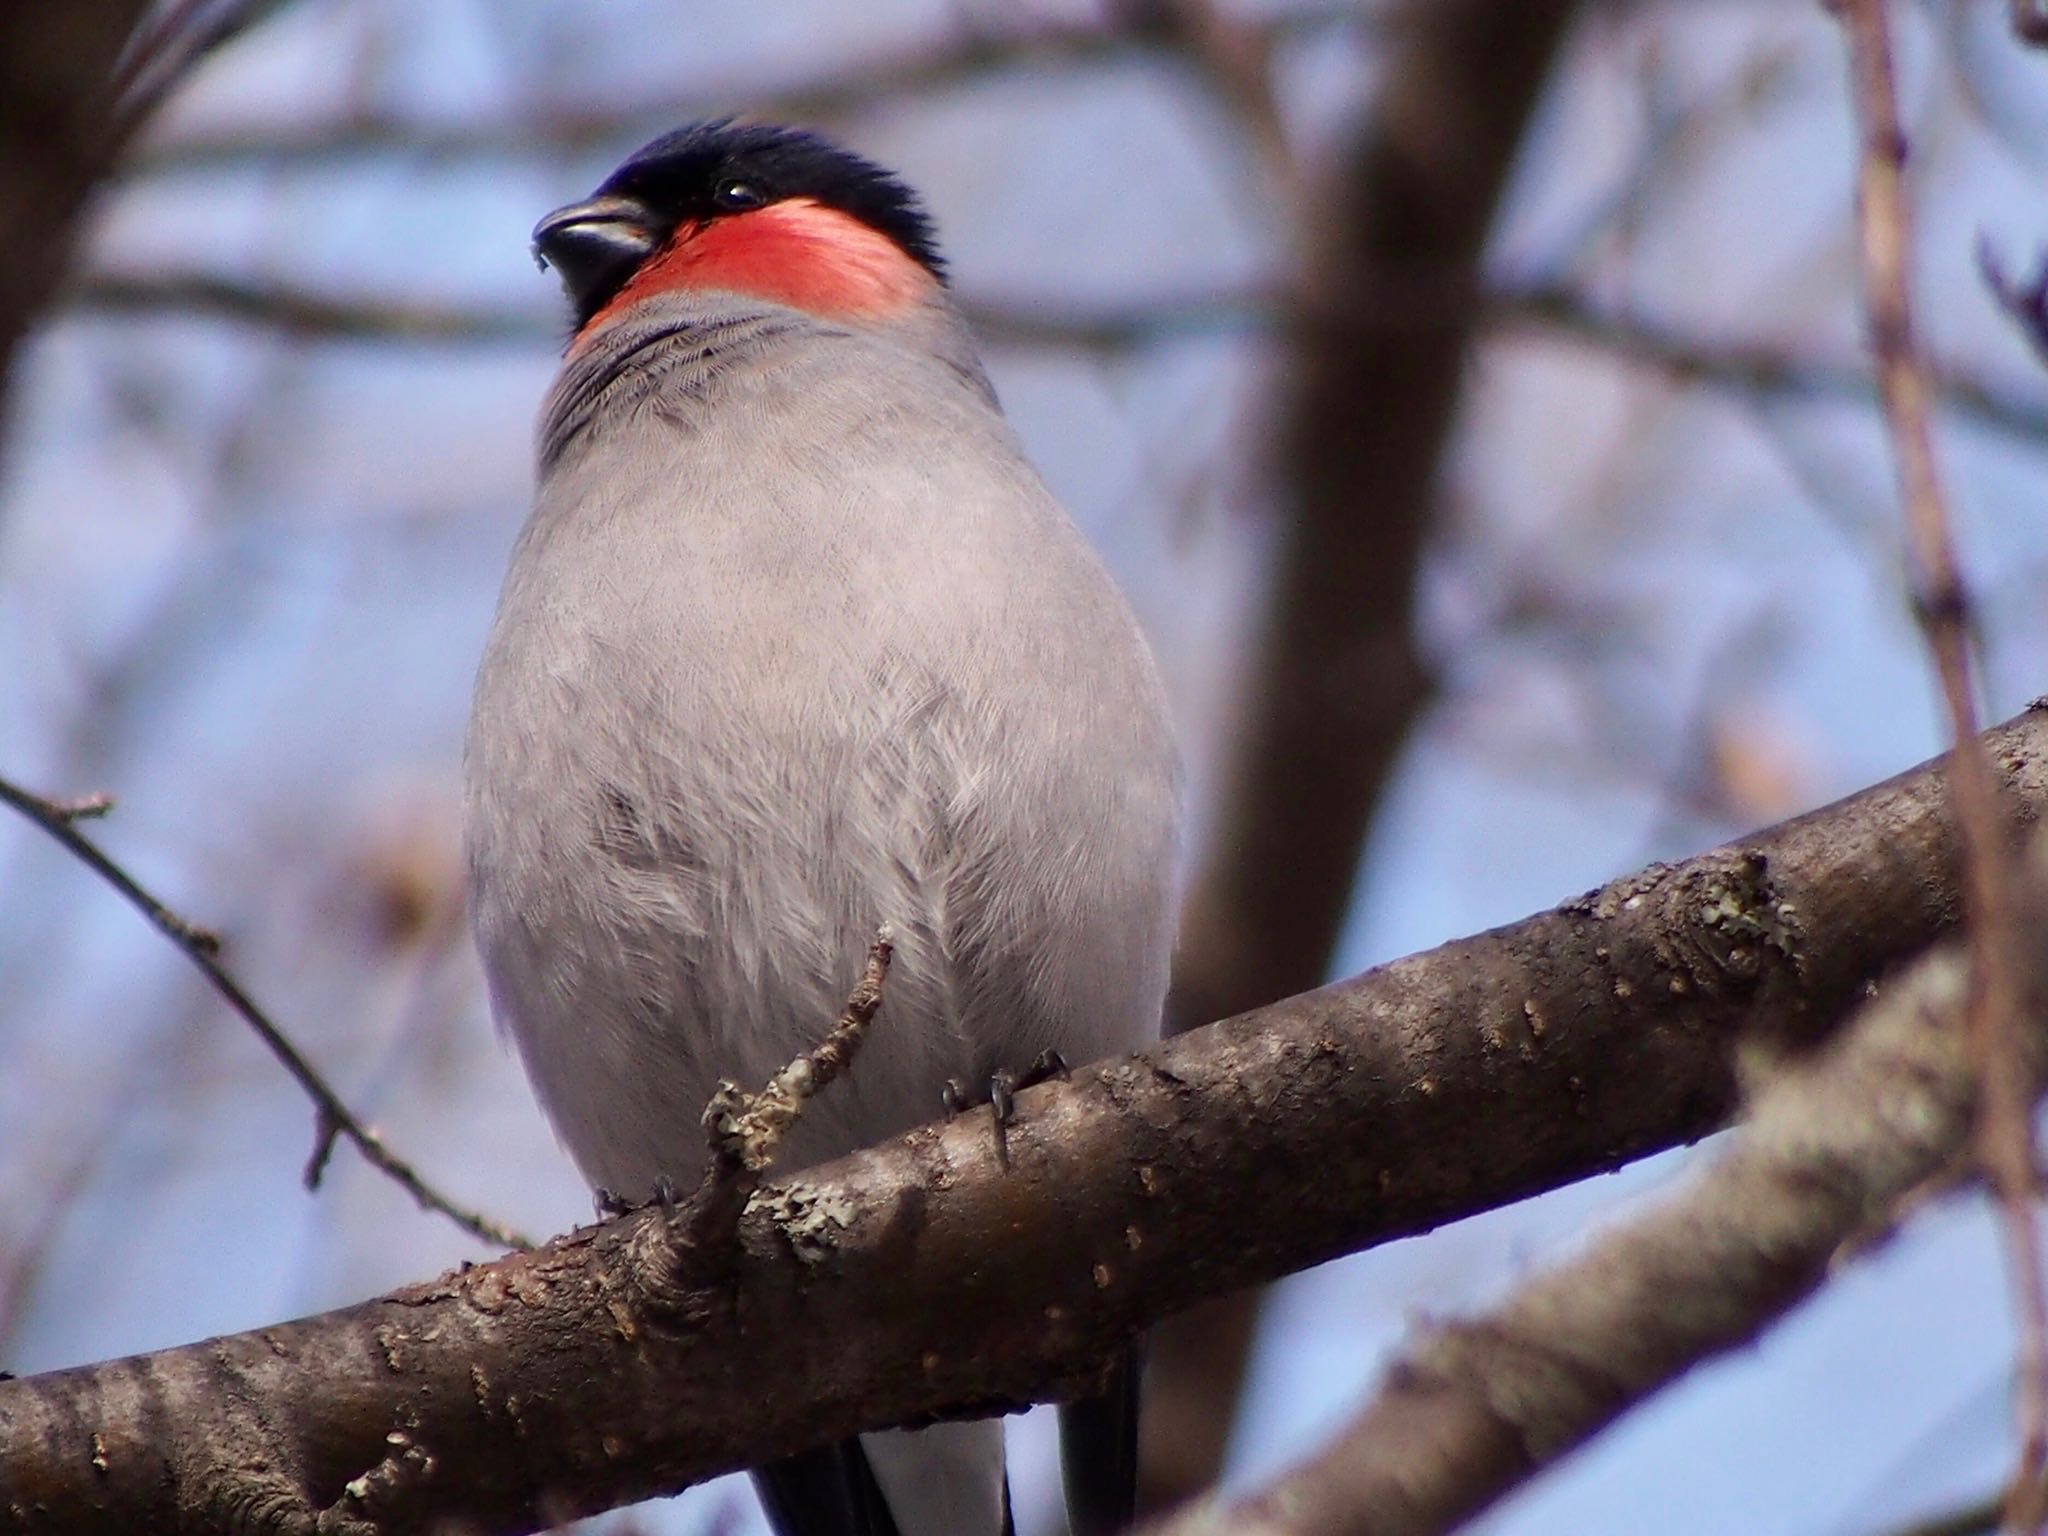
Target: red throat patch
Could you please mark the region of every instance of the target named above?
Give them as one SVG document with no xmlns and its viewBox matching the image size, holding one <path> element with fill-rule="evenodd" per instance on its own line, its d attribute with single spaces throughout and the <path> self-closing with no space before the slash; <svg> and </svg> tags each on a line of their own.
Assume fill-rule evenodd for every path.
<svg viewBox="0 0 2048 1536">
<path fill-rule="evenodd" d="M 587 335 L 640 300 L 665 291 L 726 291 L 749 295 L 835 319 L 885 318 L 928 296 L 937 279 L 886 236 L 846 214 L 809 199 L 793 199 L 701 224 L 684 224 L 583 327 Z"/>
</svg>

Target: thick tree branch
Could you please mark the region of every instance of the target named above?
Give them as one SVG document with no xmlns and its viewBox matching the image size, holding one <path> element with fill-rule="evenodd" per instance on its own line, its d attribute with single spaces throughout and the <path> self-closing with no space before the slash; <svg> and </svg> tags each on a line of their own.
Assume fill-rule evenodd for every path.
<svg viewBox="0 0 2048 1536">
<path fill-rule="evenodd" d="M 978 1116 L 765 1185 L 745 1210 L 727 1280 L 690 1288 L 676 1220 L 656 1209 L 336 1313 L 160 1353 L 0 1385 L 0 1515 L 24 1533 L 175 1529 L 238 1518 L 249 1531 L 412 1530 L 459 1515 L 473 1531 L 516 1531 L 642 1497 L 863 1428 L 1074 1391 L 1129 1333 L 1191 1303 L 1596 1172 L 1713 1129 L 1731 1109 L 1733 1049 L 1747 1031 L 1794 1039 L 1821 1032 L 1867 984 L 1954 925 L 1957 857 L 1942 769 L 1932 764 L 1826 809 L 1675 867 L 1658 866 L 1542 914 L 1181 1037 L 1144 1056 L 1102 1064 L 1022 1096 L 1006 1170 Z M 1986 734 L 1986 749 L 2030 818 L 2048 810 L 2048 712 L 2034 712 Z"/>
<path fill-rule="evenodd" d="M 1390 1369 L 1376 1396 L 1327 1449 L 1253 1498 L 1211 1505 L 1161 1527 L 1154 1536 L 1433 1536 L 1469 1519 L 1697 1363 L 1745 1343 L 1820 1286 L 1844 1251 L 1888 1227 L 1900 1202 L 1967 1152 L 1978 1079 L 1964 1029 L 1970 966 L 1964 944 L 1952 943 L 1923 958 L 1868 1005 L 1814 1059 L 1769 1079 L 1726 1152 L 1677 1197 L 1607 1233 L 1585 1252 L 1525 1283 L 1505 1304 L 1480 1317 L 1428 1329 Z M 2030 990 L 2030 1052 L 2039 1055 L 2039 976 Z"/>
</svg>

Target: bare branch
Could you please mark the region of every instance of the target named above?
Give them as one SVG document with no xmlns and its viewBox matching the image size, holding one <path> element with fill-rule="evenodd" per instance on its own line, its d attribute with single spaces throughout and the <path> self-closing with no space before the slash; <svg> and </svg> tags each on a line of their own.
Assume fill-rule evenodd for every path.
<svg viewBox="0 0 2048 1536">
<path fill-rule="evenodd" d="M 1896 1529 L 1889 1536 L 1992 1536 L 2003 1523 L 2006 1495 L 2003 1491 L 1978 1501 Z"/>
<path fill-rule="evenodd" d="M 827 123 L 887 100 L 933 94 L 1011 70 L 1068 68 L 1159 56 L 1171 40 L 1157 18 L 1120 28 L 1046 17 L 995 36 L 970 28 L 940 42 L 871 56 L 808 81 L 729 85 L 712 94 L 679 98 L 672 92 L 639 102 L 609 101 L 589 109 L 555 108 L 499 119 L 430 124 L 366 113 L 337 122 L 275 126 L 248 133 L 188 137 L 142 148 L 129 162 L 129 174 L 150 175 L 258 161 L 275 168 L 396 154 L 428 160 L 492 161 L 562 158 L 639 141 L 682 122 L 743 108 L 767 120 Z M 1296 4 L 1251 25 L 1256 35 L 1278 36 L 1317 26 L 1371 26 L 1355 0 L 1297 0 Z"/>
<path fill-rule="evenodd" d="M 104 795 L 71 802 L 48 800 L 0 777 L 0 799 L 51 836 L 110 885 L 199 969 L 216 991 L 255 1032 L 311 1100 L 316 1110 L 315 1148 L 304 1175 L 308 1189 L 316 1187 L 334 1135 L 344 1136 L 370 1164 L 401 1186 L 424 1209 L 440 1213 L 480 1240 L 507 1248 L 530 1247 L 530 1241 L 497 1222 L 449 1199 L 388 1148 L 377 1132 L 358 1119 L 276 1023 L 250 997 L 219 961 L 220 940 L 215 934 L 188 921 L 161 902 L 74 826 L 78 819 L 103 813 L 112 803 Z"/>
<path fill-rule="evenodd" d="M 838 1021 L 816 1048 L 791 1062 L 757 1093 L 745 1094 L 731 1081 L 721 1081 L 703 1115 L 710 1156 L 692 1207 L 684 1242 L 689 1250 L 717 1264 L 728 1251 L 744 1205 L 779 1154 L 782 1138 L 801 1113 L 806 1101 L 829 1085 L 849 1068 L 881 1003 L 894 946 L 892 930 L 885 924 L 869 948 L 863 970 Z"/>
<path fill-rule="evenodd" d="M 70 261 L 78 224 L 93 190 L 111 166 L 119 142 L 110 125 L 112 93 L 108 79 L 124 42 L 149 6 L 149 0 L 69 0 L 57 5 L 19 4 L 0 6 L 0 417 L 4 417 L 13 354 L 21 338 L 47 307 Z"/>
<path fill-rule="evenodd" d="M 2017 324 L 2040 360 L 2048 366 L 2048 255 L 2040 256 L 2033 276 L 2023 281 L 2008 277 L 1987 237 L 1981 237 L 1977 249 L 1979 268 L 1995 299 Z"/>
<path fill-rule="evenodd" d="M 2048 1518 L 2040 1487 L 2048 1458 L 2048 1274 L 2044 1274 L 2035 1201 L 2039 1185 L 2032 1120 L 2035 1073 L 2027 1067 L 2022 1036 L 2023 946 L 2031 942 L 2020 922 L 2017 878 L 1994 769 L 1978 746 L 1970 596 L 1962 576 L 1932 436 L 1927 372 L 1915 339 L 1912 302 L 1913 224 L 1904 171 L 1907 149 L 1896 96 L 1887 0 L 1837 0 L 1847 37 L 1854 94 L 1861 129 L 1857 213 L 1869 327 L 1906 516 L 1915 615 L 1937 673 L 1954 743 L 1951 789 L 1963 848 L 1972 963 L 1968 1025 L 1983 1086 L 1977 1150 L 2001 1198 L 2019 1320 L 2018 1455 L 2007 1518 L 2016 1531 L 2037 1532 Z"/>
<path fill-rule="evenodd" d="M 324 294 L 285 281 L 249 279 L 201 271 L 162 271 L 150 273 L 98 273 L 75 281 L 65 297 L 83 311 L 119 314 L 199 314 L 277 330 L 309 340 L 394 342 L 425 345 L 554 345 L 563 339 L 561 322 L 550 306 L 492 308 L 389 297 Z M 961 305 L 979 334 L 992 344 L 1111 352 L 1186 335 L 1244 328 L 1271 316 L 1277 307 L 1258 294 L 1224 293 L 1160 298 L 1138 306 L 1079 308 L 964 296 Z"/>
<path fill-rule="evenodd" d="M 2033 46 L 2048 46 L 2048 0 L 2009 0 L 2009 16 L 2014 33 L 2019 40 Z"/>
<path fill-rule="evenodd" d="M 1823 1033 L 1877 977 L 1953 927 L 1958 853 L 1943 766 L 1929 767 L 1675 868 L 1657 866 L 1530 919 L 1204 1029 L 1019 1095 L 1007 1167 L 979 1123 L 935 1124 L 835 1163 L 763 1185 L 742 1211 L 733 1266 L 712 1286 L 682 1246 L 687 1226 L 659 1208 L 333 1314 L 128 1360 L 0 1384 L 0 1502 L 25 1534 L 216 1528 L 238 1511 L 244 1528 L 313 1533 L 419 1530 L 452 1518 L 479 1532 L 528 1530 L 866 1429 L 1079 1391 L 1132 1332 L 1194 1302 L 1607 1168 L 1715 1127 L 1731 1107 L 1733 1053 L 1756 1030 L 1794 1037 Z M 1985 741 L 2031 815 L 2048 812 L 2048 709 L 1990 732 Z"/>
<path fill-rule="evenodd" d="M 422 345 L 536 346 L 561 340 L 560 324 L 545 306 L 493 308 L 388 297 L 324 294 L 287 282 L 194 271 L 89 274 L 74 282 L 65 297 L 83 312 L 197 314 L 281 330 L 309 341 L 383 341 Z M 1558 335 L 1678 379 L 1770 398 L 1867 402 L 1875 391 L 1872 373 L 1853 362 L 1812 356 L 1776 343 L 1713 338 L 1637 315 L 1601 310 L 1568 285 L 1543 283 L 1502 288 L 1481 300 L 1480 320 L 1498 334 L 1533 330 Z M 1128 305 L 1075 307 L 983 295 L 961 295 L 961 304 L 979 334 L 990 344 L 1113 353 L 1191 335 L 1244 332 L 1317 322 L 1291 315 L 1289 301 L 1274 292 L 1253 289 L 1161 296 Z M 1931 386 L 1943 407 L 1965 421 L 2031 440 L 2048 440 L 2048 403 L 2015 393 L 1953 366 L 1930 367 Z M 1383 323 L 1415 322 L 1420 298 L 1410 293 L 1393 296 L 1376 311 Z M 1362 300 L 1360 315 L 1375 312 Z"/>
<path fill-rule="evenodd" d="M 1898 1205 L 1967 1148 L 1978 1078 L 1962 1026 L 1971 979 L 1962 946 L 1950 945 L 1923 959 L 1867 1005 L 1823 1051 L 1768 1081 L 1729 1149 L 1679 1196 L 1605 1234 L 1582 1254 L 1530 1280 L 1486 1316 L 1430 1327 L 1388 1371 L 1378 1393 L 1326 1449 L 1255 1496 L 1196 1509 L 1157 1528 L 1159 1536 L 1435 1536 L 1472 1517 L 1698 1363 L 1746 1343 L 1822 1284 L 1845 1249 L 1892 1225 Z M 2031 977 L 2031 1054 L 2040 1053 L 2039 976 Z"/>
<path fill-rule="evenodd" d="M 560 339 L 561 327 L 543 307 L 508 309 L 445 305 L 397 298 L 328 296 L 285 282 L 245 279 L 198 271 L 167 271 L 148 274 L 95 273 L 73 282 L 65 296 L 70 303 L 92 310 L 118 314 L 193 313 L 276 329 L 306 338 L 436 343 L 537 345 Z"/>
<path fill-rule="evenodd" d="M 1488 312 L 1498 329 L 1533 329 L 1567 337 L 1631 363 L 1657 370 L 1683 382 L 1696 382 L 1771 398 L 1804 398 L 1866 404 L 1875 392 L 1874 375 L 1860 364 L 1805 354 L 1778 343 L 1714 338 L 1641 316 L 1598 309 L 1579 290 L 1559 284 L 1539 284 L 1502 291 L 1489 300 Z M 1954 366 L 1929 367 L 1930 387 L 1946 410 L 1976 424 L 2037 441 L 2048 440 L 2048 401 L 2016 395 Z"/>
<path fill-rule="evenodd" d="M 132 136 L 206 57 L 282 9 L 290 0 L 174 0 L 127 48 L 113 79 L 117 100 L 115 131 L 123 141 Z"/>
<path fill-rule="evenodd" d="M 1298 244 L 1311 228 L 1308 175 L 1289 145 L 1284 114 L 1274 77 L 1276 47 L 1285 36 L 1279 27 L 1230 14 L 1210 0 L 1140 0 L 1122 7 L 1126 16 L 1157 33 L 1164 45 L 1190 60 L 1196 80 L 1239 126 L 1242 142 L 1250 147 L 1247 183 L 1263 187 L 1284 231 Z"/>
</svg>

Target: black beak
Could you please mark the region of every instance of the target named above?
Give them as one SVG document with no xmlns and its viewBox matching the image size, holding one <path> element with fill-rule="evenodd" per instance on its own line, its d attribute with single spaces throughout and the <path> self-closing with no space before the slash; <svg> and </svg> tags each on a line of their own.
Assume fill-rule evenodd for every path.
<svg viewBox="0 0 2048 1536">
<path fill-rule="evenodd" d="M 573 303 L 586 315 L 616 291 L 661 243 L 649 208 L 629 197 L 603 195 L 555 210 L 540 221 L 533 233 L 533 252 L 539 264 L 556 272 Z"/>
</svg>

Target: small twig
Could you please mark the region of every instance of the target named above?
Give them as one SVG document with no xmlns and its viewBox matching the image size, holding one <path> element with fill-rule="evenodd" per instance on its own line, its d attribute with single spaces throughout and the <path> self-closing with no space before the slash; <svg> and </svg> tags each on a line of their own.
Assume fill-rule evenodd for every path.
<svg viewBox="0 0 2048 1536">
<path fill-rule="evenodd" d="M 1976 1149 L 2000 1197 L 2019 1318 L 2018 1455 L 2006 1515 L 2011 1530 L 2036 1533 L 2048 1518 L 2041 1482 L 2048 1459 L 2048 1277 L 2044 1277 L 2034 1201 L 2038 1181 L 2031 1118 L 2032 1074 L 2023 1068 L 2020 929 L 2014 866 L 1993 768 L 1976 743 L 1971 604 L 1953 541 L 1952 522 L 1935 457 L 1929 414 L 1930 381 L 1914 335 L 1910 273 L 1914 232 L 1904 176 L 1907 148 L 1898 108 L 1887 0 L 1833 0 L 1846 28 L 1855 101 L 1861 124 L 1857 210 L 1869 326 L 1905 510 L 1915 615 L 1938 675 L 1954 742 L 1949 783 L 1960 841 L 1973 964 L 1967 1024 L 1981 1087 Z"/>
<path fill-rule="evenodd" d="M 1282 102 L 1275 85 L 1275 50 L 1282 37 L 1272 25 L 1230 15 L 1211 0 L 1148 0 L 1132 9 L 1134 23 L 1153 29 L 1187 58 L 1201 86 L 1237 121 L 1252 152 L 1249 170 L 1268 182 L 1281 236 L 1297 243 L 1313 217 L 1304 169 L 1289 142 Z"/>
<path fill-rule="evenodd" d="M 2000 1529 L 2003 1519 L 2006 1496 L 2003 1489 L 1972 1503 L 1940 1513 L 1893 1531 L 1890 1536 L 1991 1536 Z"/>
<path fill-rule="evenodd" d="M 1548 281 L 1506 289 L 1488 297 L 1486 313 L 1496 330 L 1540 331 L 1574 341 L 1628 363 L 1657 371 L 1680 383 L 1697 383 L 1769 400 L 1870 401 L 1874 380 L 1862 364 L 1811 354 L 1771 341 L 1718 338 L 1693 329 L 1676 327 L 1649 315 L 1596 306 L 1576 287 Z M 1930 368 L 1932 383 L 1943 408 L 1984 427 L 2036 441 L 2048 438 L 2048 409 L 1955 366 Z"/>
<path fill-rule="evenodd" d="M 305 1174 L 307 1188 L 316 1188 L 335 1136 L 345 1137 L 371 1165 L 403 1187 L 422 1208 L 440 1213 L 480 1240 L 513 1249 L 532 1247 L 531 1241 L 508 1227 L 454 1202 L 422 1178 L 408 1163 L 389 1150 L 377 1133 L 356 1117 L 274 1021 L 250 997 L 218 961 L 219 937 L 173 912 L 74 827 L 76 820 L 105 813 L 113 801 L 101 794 L 69 802 L 46 799 L 0 777 L 0 799 L 51 836 L 110 885 L 168 939 L 205 975 L 216 991 L 255 1032 L 312 1101 L 316 1110 L 316 1145 Z"/>
<path fill-rule="evenodd" d="M 824 124 L 870 110 L 881 102 L 945 94 L 992 77 L 1026 71 L 1037 77 L 1158 57 L 1166 40 L 1159 25 L 1116 25 L 1089 18 L 1063 19 L 1046 6 L 1038 16 L 996 29 L 972 28 L 898 49 L 866 50 L 807 77 L 775 82 L 725 81 L 705 94 L 679 96 L 672 82 L 637 98 L 611 95 L 586 108 L 562 104 L 504 114 L 471 114 L 445 120 L 392 115 L 369 103 L 340 114 L 188 132 L 168 142 L 144 144 L 124 170 L 129 176 L 184 172 L 256 163 L 277 171 L 397 154 L 408 160 L 527 161 L 555 164 L 612 147 L 621 151 L 686 119 L 729 113 L 739 105 L 767 120 Z M 1334 27 L 1373 37 L 1382 27 L 1373 13 L 1353 0 L 1299 0 L 1284 6 L 1263 6 L 1251 29 L 1281 40 Z"/>
<path fill-rule="evenodd" d="M 2024 43 L 2034 46 L 2048 46 L 2048 0 L 2009 0 L 2009 15 L 2012 28 L 2017 38 Z"/>
<path fill-rule="evenodd" d="M 687 1246 L 692 1253 L 715 1256 L 726 1250 L 745 1203 L 777 1156 L 785 1133 L 801 1114 L 805 1102 L 842 1075 L 851 1064 L 881 1004 L 894 946 L 892 929 L 884 923 L 869 949 L 862 973 L 838 1021 L 818 1045 L 783 1068 L 757 1093 L 749 1094 L 730 1081 L 721 1081 L 702 1114 L 710 1156 L 699 1190 L 689 1206 Z"/>
<path fill-rule="evenodd" d="M 1980 236 L 1977 248 L 1978 265 L 1985 282 L 2000 305 L 2018 324 L 2040 360 L 2048 366 L 2048 254 L 2039 260 L 2033 276 L 2023 282 L 2009 277 L 1996 256 L 1988 238 Z"/>
<path fill-rule="evenodd" d="M 104 792 L 96 792 L 88 795 L 62 800 L 52 800 L 45 802 L 50 810 L 62 818 L 67 824 L 86 819 L 96 819 L 104 816 L 114 808 L 115 802 L 112 796 Z"/>
<path fill-rule="evenodd" d="M 208 15 L 203 0 L 175 0 L 131 45 L 115 71 L 116 130 L 122 140 L 127 140 L 186 79 L 202 60 L 282 7 L 288 0 L 220 0 Z"/>
</svg>

